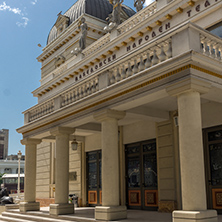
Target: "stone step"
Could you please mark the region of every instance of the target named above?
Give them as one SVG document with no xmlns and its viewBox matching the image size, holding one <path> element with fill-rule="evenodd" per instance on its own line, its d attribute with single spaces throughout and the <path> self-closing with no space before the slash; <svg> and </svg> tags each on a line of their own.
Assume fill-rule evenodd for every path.
<svg viewBox="0 0 222 222">
<path fill-rule="evenodd" d="M 70 220 L 51 218 L 49 216 L 45 216 L 45 218 L 42 214 L 41 216 L 35 215 L 24 214 L 12 212 L 3 212 L 1 217 L 0 218 L 1 219 L 7 221 L 18 221 L 23 222 L 21 221 L 28 222 L 32 222 L 36 221 L 43 222 L 69 222 L 72 220 Z"/>
<path fill-rule="evenodd" d="M 35 222 L 33 221 L 19 218 L 8 217 L 6 216 L 0 216 L 0 221 L 8 222 L 6 221 L 13 222 Z"/>
</svg>

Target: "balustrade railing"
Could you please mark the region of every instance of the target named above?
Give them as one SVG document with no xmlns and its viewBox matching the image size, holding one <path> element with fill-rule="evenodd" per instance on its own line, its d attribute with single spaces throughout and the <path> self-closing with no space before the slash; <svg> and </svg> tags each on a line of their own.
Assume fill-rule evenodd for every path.
<svg viewBox="0 0 222 222">
<path fill-rule="evenodd" d="M 205 55 L 218 60 L 222 62 L 222 39 L 213 37 L 214 36 L 209 35 L 207 36 L 202 33 L 200 34 L 201 44 L 201 52 Z"/>
<path fill-rule="evenodd" d="M 111 70 L 109 76 L 109 83 L 110 85 L 115 84 L 115 83 L 127 78 L 153 66 L 168 59 L 172 57 L 172 47 L 171 38 L 169 38 L 169 39 L 165 41 L 155 45 L 148 49 L 143 52 L 133 56 L 130 60 L 124 62 L 120 65 Z"/>
<path fill-rule="evenodd" d="M 71 90 L 63 94 L 62 93 L 62 98 L 61 107 L 64 107 L 85 97 L 93 94 L 99 90 L 99 79 L 97 75 L 96 77 L 90 80 L 85 82 Z"/>
<path fill-rule="evenodd" d="M 108 33 L 102 37 L 101 38 L 90 45 L 84 50 L 83 49 L 83 54 L 86 56 L 88 56 L 103 47 L 105 47 L 103 46 L 110 42 L 110 34 Z"/>
<path fill-rule="evenodd" d="M 52 99 L 45 103 L 41 103 L 30 109 L 26 111 L 27 116 L 29 116 L 28 120 L 29 122 L 33 121 L 58 109 L 62 108 L 79 101 L 90 96 L 99 91 L 102 86 L 103 89 L 109 86 L 113 85 L 134 75 L 138 75 L 145 70 L 153 67 L 158 64 L 163 62 L 171 58 L 173 54 L 172 43 L 174 40 L 173 36 L 178 33 L 174 31 L 164 37 L 164 40 L 160 38 L 155 41 L 148 43 L 142 47 L 137 49 L 135 52 L 131 51 L 128 56 L 122 57 L 121 61 L 116 61 L 115 68 L 113 63 L 103 71 L 103 75 L 107 75 L 107 83 L 102 83 L 99 88 L 99 82 L 104 80 L 102 77 L 100 80 L 100 72 L 96 72 L 92 75 L 88 76 L 80 81 L 76 82 L 74 86 L 70 90 L 66 92 L 60 93 L 56 98 L 60 97 L 59 104 Z M 184 29 L 191 27 L 197 31 L 196 33 L 200 39 L 200 48 L 196 51 L 215 60 L 216 61 L 222 62 L 222 39 L 191 24 L 187 25 L 184 25 Z M 186 52 L 189 49 L 185 49 Z"/>
<path fill-rule="evenodd" d="M 140 23 L 145 20 L 150 16 L 156 12 L 156 5 L 157 5 L 156 1 L 154 2 L 139 12 L 138 11 L 135 15 L 128 19 L 117 27 L 121 34 L 122 33 L 126 32 L 136 26 Z"/>
<path fill-rule="evenodd" d="M 53 112 L 54 110 L 54 100 L 51 100 L 47 102 L 43 104 L 42 104 L 36 108 L 30 111 L 29 120 L 29 122 L 33 121 L 41 117 Z"/>
</svg>

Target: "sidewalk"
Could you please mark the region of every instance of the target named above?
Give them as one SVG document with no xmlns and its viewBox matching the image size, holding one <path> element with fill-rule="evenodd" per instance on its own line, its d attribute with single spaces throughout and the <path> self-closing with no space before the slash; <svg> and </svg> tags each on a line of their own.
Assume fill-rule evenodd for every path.
<svg viewBox="0 0 222 222">
<path fill-rule="evenodd" d="M 172 220 L 172 214 L 170 213 L 162 213 L 155 211 L 134 210 L 127 210 L 127 219 L 121 220 L 117 220 L 120 222 L 171 222 Z M 60 215 L 60 217 L 69 218 L 75 218 L 75 217 L 79 218 L 83 218 L 94 219 L 94 207 L 84 207 L 80 208 L 76 208 L 75 210 L 75 214 L 71 215 Z M 48 206 L 43 208 L 41 208 L 41 211 L 47 214 L 48 214 L 49 210 Z M 222 222 L 222 215 L 218 215 L 218 222 Z M 116 222 L 118 221 L 114 221 L 112 222 Z"/>
</svg>

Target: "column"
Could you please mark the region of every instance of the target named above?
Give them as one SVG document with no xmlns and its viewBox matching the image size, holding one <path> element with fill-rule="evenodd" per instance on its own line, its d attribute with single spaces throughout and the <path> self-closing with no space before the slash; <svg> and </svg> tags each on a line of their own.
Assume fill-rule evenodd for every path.
<svg viewBox="0 0 222 222">
<path fill-rule="evenodd" d="M 21 140 L 21 143 L 26 146 L 25 149 L 25 174 L 24 193 L 24 202 L 20 202 L 19 209 L 20 207 L 20 212 L 35 211 L 41 210 L 40 209 L 40 203 L 36 201 L 36 152 L 37 144 L 41 144 L 41 140 L 37 139 L 26 138 L 26 139 Z"/>
<path fill-rule="evenodd" d="M 57 127 L 51 130 L 50 131 L 51 135 L 55 136 L 56 140 L 56 150 L 55 171 L 55 204 L 50 204 L 50 215 L 70 214 L 74 213 L 74 205 L 68 203 L 69 187 L 69 137 L 75 130 L 72 128 L 61 127 Z"/>
<path fill-rule="evenodd" d="M 172 92 L 176 93 L 178 106 L 179 130 L 179 141 L 180 163 L 181 182 L 182 202 L 182 211 L 173 211 L 173 222 L 183 222 L 187 221 L 192 222 L 198 221 L 211 222 L 217 222 L 217 214 L 215 210 L 207 210 L 205 179 L 205 173 L 202 132 L 201 103 L 200 93 L 205 93 L 209 90 L 206 86 L 205 82 L 195 79 L 191 79 L 175 85 L 171 88 Z"/>
<path fill-rule="evenodd" d="M 102 134 L 101 138 L 102 138 L 101 144 L 102 148 L 102 206 L 97 206 L 95 210 L 95 220 L 114 220 L 123 219 L 127 217 L 126 210 L 126 206 L 120 206 L 120 187 L 119 178 L 120 174 L 119 167 L 119 161 L 118 138 L 118 120 L 124 117 L 126 113 L 112 110 L 103 110 L 94 114 L 94 118 L 102 124 Z"/>
</svg>

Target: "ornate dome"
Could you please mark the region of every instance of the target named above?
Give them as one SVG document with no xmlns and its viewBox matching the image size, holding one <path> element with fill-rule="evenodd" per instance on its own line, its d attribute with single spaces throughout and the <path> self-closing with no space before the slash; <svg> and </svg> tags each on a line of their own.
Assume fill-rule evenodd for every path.
<svg viewBox="0 0 222 222">
<path fill-rule="evenodd" d="M 69 10 L 64 13 L 64 17 L 65 16 L 69 18 L 69 25 L 71 24 L 78 19 L 81 15 L 86 14 L 96 17 L 100 19 L 105 20 L 112 11 L 113 6 L 109 3 L 109 0 L 78 0 Z M 48 44 L 54 40 L 57 36 L 57 29 L 54 25 L 50 31 L 49 36 L 48 34 L 47 44 Z M 125 5 L 122 5 L 122 8 L 125 13 L 130 17 L 135 14 L 135 11 L 129 7 Z"/>
</svg>

